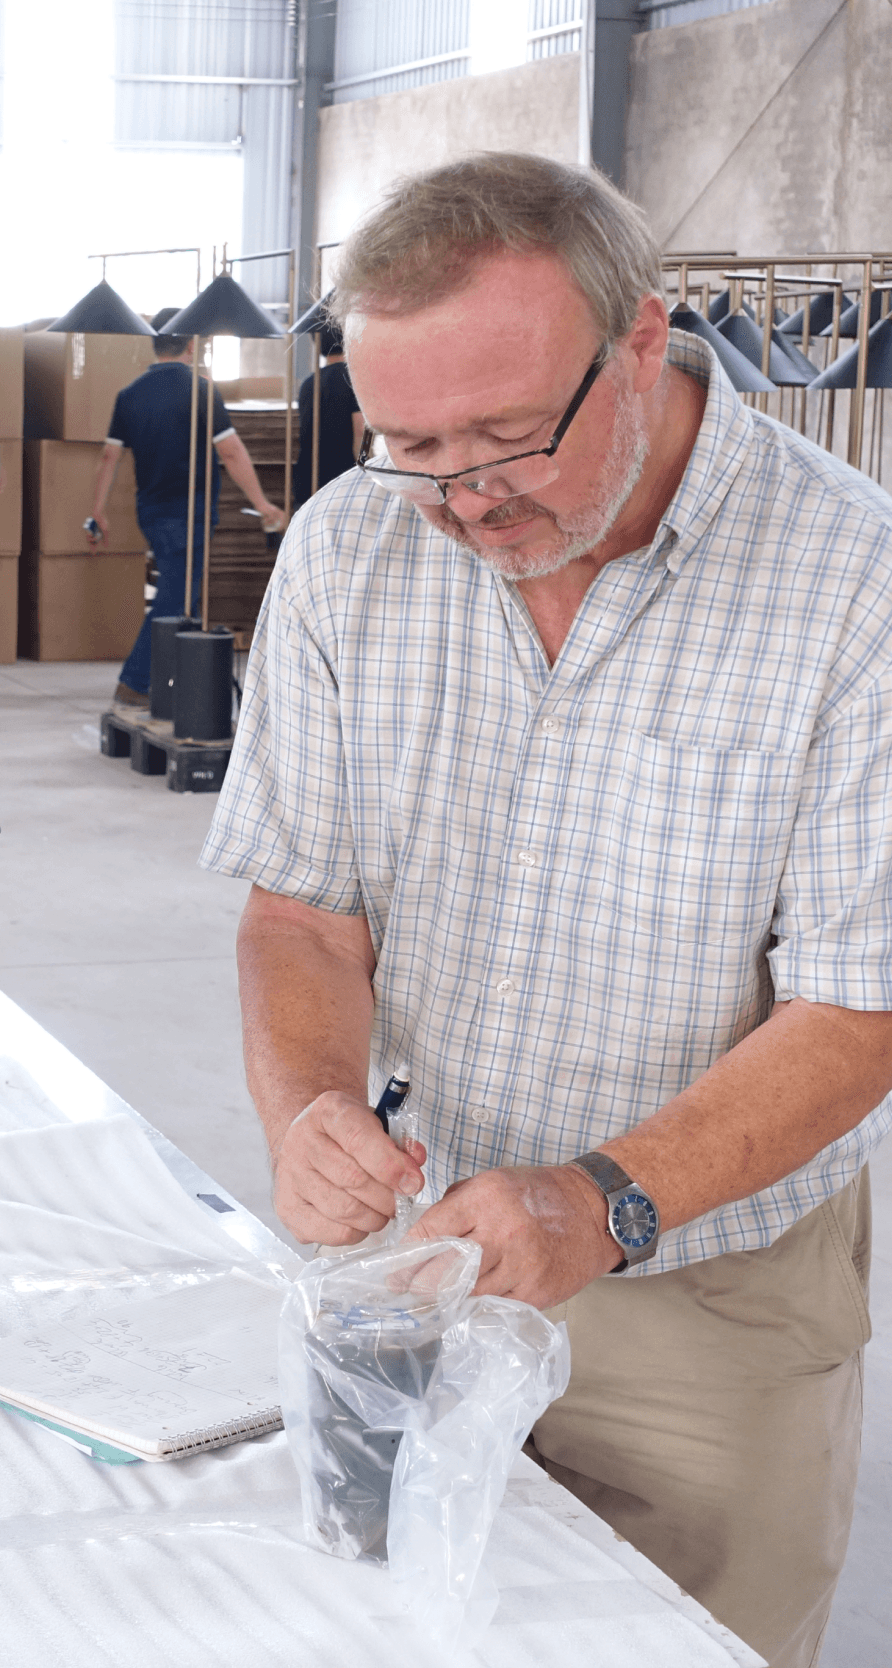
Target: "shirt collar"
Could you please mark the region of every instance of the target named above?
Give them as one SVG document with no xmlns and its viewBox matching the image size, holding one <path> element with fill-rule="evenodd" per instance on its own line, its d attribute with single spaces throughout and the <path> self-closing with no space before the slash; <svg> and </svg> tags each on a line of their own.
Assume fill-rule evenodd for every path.
<svg viewBox="0 0 892 1668">
<path fill-rule="evenodd" d="M 745 462 L 753 439 L 753 416 L 738 397 L 710 344 L 688 332 L 672 329 L 667 354 L 668 362 L 707 388 L 707 398 L 700 429 L 681 482 L 661 520 L 652 548 L 661 549 L 671 572 L 678 571 L 720 509 Z"/>
</svg>

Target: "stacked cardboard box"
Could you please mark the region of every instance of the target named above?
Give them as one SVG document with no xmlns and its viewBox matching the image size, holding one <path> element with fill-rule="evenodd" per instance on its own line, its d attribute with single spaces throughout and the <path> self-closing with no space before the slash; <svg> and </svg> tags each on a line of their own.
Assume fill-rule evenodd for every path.
<svg viewBox="0 0 892 1668">
<path fill-rule="evenodd" d="M 223 470 L 222 475 L 218 525 L 211 542 L 209 581 L 209 623 L 225 625 L 235 632 L 240 646 L 248 646 L 277 552 L 269 549 L 258 518 L 242 514 L 247 500 Z M 230 418 L 251 456 L 265 495 L 274 503 L 284 506 L 286 408 L 282 402 L 249 402 L 227 406 Z M 296 458 L 298 440 L 295 410 L 293 449 Z"/>
<path fill-rule="evenodd" d="M 109 539 L 95 551 L 90 548 L 82 526 L 92 509 L 94 479 L 117 392 L 147 369 L 154 358 L 151 337 L 67 335 L 39 331 L 25 334 L 25 407 L 27 439 L 25 444 L 23 551 L 20 576 L 19 651 L 39 660 L 120 659 L 129 651 L 144 614 L 145 541 L 136 521 L 132 454 L 124 452 L 108 502 Z"/>
<path fill-rule="evenodd" d="M 3 490 L 0 494 L 0 663 L 8 664 L 16 660 L 18 575 L 22 536 L 23 340 L 22 329 L 0 329 L 0 467 L 3 473 Z"/>
</svg>

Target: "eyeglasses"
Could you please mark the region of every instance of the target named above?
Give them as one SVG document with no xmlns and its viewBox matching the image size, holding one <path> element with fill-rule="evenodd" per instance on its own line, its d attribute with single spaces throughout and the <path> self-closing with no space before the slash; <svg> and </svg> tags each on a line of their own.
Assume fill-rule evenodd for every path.
<svg viewBox="0 0 892 1668">
<path fill-rule="evenodd" d="M 533 451 L 514 455 L 443 476 L 394 469 L 390 466 L 369 461 L 375 432 L 366 427 L 357 463 L 360 468 L 387 489 L 421 504 L 444 504 L 451 489 L 456 485 L 487 497 L 501 500 L 535 491 L 557 479 L 561 469 L 553 460 L 559 444 L 609 357 L 610 343 L 604 343 L 588 369 L 546 446 Z"/>
</svg>

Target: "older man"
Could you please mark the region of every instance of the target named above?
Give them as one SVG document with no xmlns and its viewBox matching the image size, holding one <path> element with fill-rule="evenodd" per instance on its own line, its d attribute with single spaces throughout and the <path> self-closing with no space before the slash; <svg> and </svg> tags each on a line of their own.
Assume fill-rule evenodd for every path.
<svg viewBox="0 0 892 1668">
<path fill-rule="evenodd" d="M 479 1288 L 551 1308 L 567 1318 L 573 1351 L 571 1388 L 535 1430 L 547 1467 L 780 1668 L 814 1664 L 848 1535 L 858 1450 L 867 1245 L 866 1157 L 889 1125 L 892 1049 L 888 786 L 892 703 L 892 504 L 872 484 L 738 401 L 707 347 L 669 332 L 656 249 L 639 213 L 601 179 L 531 157 L 475 157 L 404 184 L 346 248 L 336 298 L 358 402 L 387 447 L 319 495 L 291 527 L 259 626 L 236 750 L 204 861 L 256 883 L 240 929 L 248 1081 L 269 1136 L 280 1217 L 302 1241 L 356 1244 L 426 1182 L 435 1202 L 415 1232 L 471 1236 L 484 1247 Z M 423 1144 L 400 1153 L 369 1111 L 369 1092 L 407 1055 Z"/>
</svg>

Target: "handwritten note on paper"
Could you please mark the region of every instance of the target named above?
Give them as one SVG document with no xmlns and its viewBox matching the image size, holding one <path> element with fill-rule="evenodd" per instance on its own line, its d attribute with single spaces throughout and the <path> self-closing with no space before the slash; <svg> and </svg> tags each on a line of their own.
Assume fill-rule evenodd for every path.
<svg viewBox="0 0 892 1668">
<path fill-rule="evenodd" d="M 76 1314 L 45 1329 L 29 1328 L 0 1342 L 0 1398 L 109 1439 L 154 1451 L 189 1432 L 252 1418 L 278 1403 L 277 1328 L 284 1288 L 236 1272 L 155 1297 L 142 1298 L 127 1308 Z"/>
</svg>

